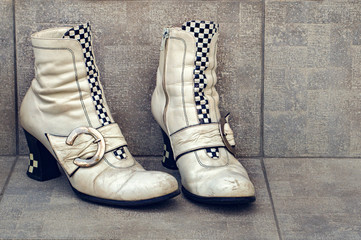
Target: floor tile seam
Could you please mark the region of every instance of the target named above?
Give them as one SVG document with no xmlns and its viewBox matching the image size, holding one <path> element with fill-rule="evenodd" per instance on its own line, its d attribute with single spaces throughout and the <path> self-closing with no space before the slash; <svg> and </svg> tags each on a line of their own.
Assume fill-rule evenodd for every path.
<svg viewBox="0 0 361 240">
<path fill-rule="evenodd" d="M 2 199 L 9 183 L 12 175 L 14 171 L 15 167 L 19 157 L 17 156 L 13 162 L 12 166 L 11 166 L 10 170 L 3 187 L 1 192 L 0 193 L 0 204 L 2 200 Z"/>
<path fill-rule="evenodd" d="M 361 156 L 352 157 L 348 156 L 291 156 L 265 156 L 262 158 L 267 159 L 361 159 Z"/>
<path fill-rule="evenodd" d="M 254 155 L 256 156 L 236 156 L 237 159 L 361 159 L 361 156 L 357 157 L 343 156 L 260 156 Z M 162 158 L 162 155 L 133 155 L 134 157 L 139 158 Z M 18 155 L 11 154 L 7 154 L 5 155 L 0 155 L 0 157 L 26 157 L 29 155 L 27 154 L 16 154 Z"/>
<path fill-rule="evenodd" d="M 259 115 L 260 121 L 260 153 L 261 157 L 264 157 L 264 117 L 265 103 L 264 99 L 265 93 L 265 23 L 266 25 L 265 18 L 265 0 L 263 0 L 262 3 L 262 16 L 261 37 L 261 75 L 260 104 L 260 117 Z"/>
<path fill-rule="evenodd" d="M 133 157 L 138 158 L 161 158 L 164 156 L 160 155 L 133 155 Z M 259 156 L 255 155 L 256 156 L 236 156 L 237 159 L 261 159 L 262 157 L 263 156 Z M 9 154 L 11 155 L 0 155 L 0 157 L 28 157 L 28 154 L 23 154 L 13 155 Z"/>
<path fill-rule="evenodd" d="M 18 96 L 17 67 L 17 51 L 16 32 L 16 25 L 15 6 L 15 0 L 12 0 L 13 23 L 13 44 L 14 64 L 14 106 L 15 112 L 14 110 L 15 130 L 15 151 L 16 155 L 18 155 L 20 146 L 19 145 L 19 133 L 18 129 L 19 127 L 18 100 Z"/>
<path fill-rule="evenodd" d="M 262 170 L 264 177 L 266 185 L 267 190 L 269 197 L 272 209 L 274 219 L 278 235 L 279 236 L 279 240 L 283 240 L 282 237 L 280 226 L 277 215 L 276 210 L 274 204 L 273 198 L 270 186 L 268 179 L 266 168 L 264 162 L 264 158 L 261 158 L 261 164 Z"/>
</svg>

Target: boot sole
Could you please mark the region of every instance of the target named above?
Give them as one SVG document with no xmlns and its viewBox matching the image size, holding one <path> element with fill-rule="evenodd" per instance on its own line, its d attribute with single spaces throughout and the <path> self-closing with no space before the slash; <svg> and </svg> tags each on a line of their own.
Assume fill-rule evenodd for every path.
<svg viewBox="0 0 361 240">
<path fill-rule="evenodd" d="M 207 197 L 196 195 L 192 193 L 187 190 L 182 186 L 182 191 L 184 196 L 191 200 L 202 203 L 211 204 L 227 205 L 236 204 L 247 204 L 255 201 L 256 197 L 255 196 L 245 197 Z"/>
<path fill-rule="evenodd" d="M 115 200 L 100 198 L 85 194 L 81 192 L 80 192 L 74 188 L 73 188 L 70 183 L 71 189 L 75 192 L 77 196 L 83 200 L 96 203 L 110 206 L 123 207 L 131 207 L 144 206 L 161 202 L 172 198 L 175 197 L 180 194 L 180 190 L 178 189 L 175 191 L 166 195 L 149 199 L 139 200 L 133 201 Z"/>
</svg>

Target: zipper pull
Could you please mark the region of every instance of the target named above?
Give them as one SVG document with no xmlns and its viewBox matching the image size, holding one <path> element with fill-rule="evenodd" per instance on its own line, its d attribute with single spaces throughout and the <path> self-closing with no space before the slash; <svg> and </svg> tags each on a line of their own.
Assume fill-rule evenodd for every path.
<svg viewBox="0 0 361 240">
<path fill-rule="evenodd" d="M 166 41 L 167 38 L 168 40 L 169 36 L 169 30 L 168 28 L 164 28 L 163 33 L 162 41 L 161 44 L 160 51 L 164 50 L 165 45 Z"/>
</svg>

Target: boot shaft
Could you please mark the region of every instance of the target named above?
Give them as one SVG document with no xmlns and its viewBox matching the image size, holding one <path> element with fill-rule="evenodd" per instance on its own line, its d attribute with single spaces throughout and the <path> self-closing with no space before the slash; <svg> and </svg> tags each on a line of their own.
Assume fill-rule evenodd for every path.
<svg viewBox="0 0 361 240">
<path fill-rule="evenodd" d="M 35 63 L 35 77 L 32 81 L 31 85 L 22 102 L 20 110 L 20 122 L 23 128 L 42 143 L 50 152 L 52 148 L 45 134 L 51 134 L 61 136 L 66 136 L 76 128 L 83 126 L 88 126 L 94 128 L 99 128 L 114 123 L 105 99 L 104 92 L 100 80 L 99 72 L 95 63 L 95 59 L 92 48 L 91 30 L 89 23 L 71 28 L 57 28 L 49 29 L 36 33 L 32 35 L 32 43 L 34 51 Z M 111 159 L 123 159 L 127 156 L 125 148 L 122 147 L 115 150 Z"/>
<path fill-rule="evenodd" d="M 218 25 L 210 21 L 190 21 L 183 24 L 181 28 L 169 28 L 164 30 L 161 47 L 160 60 L 157 76 L 157 85 L 152 97 L 152 113 L 156 120 L 167 134 L 171 135 L 182 129 L 202 124 L 218 124 L 221 118 L 218 106 L 219 102 L 219 96 L 215 88 L 217 80 L 216 73 L 217 62 L 216 60 L 218 33 Z M 218 147 L 206 148 L 207 155 L 211 158 L 218 159 L 219 155 Z"/>
<path fill-rule="evenodd" d="M 62 135 L 67 134 L 76 127 L 81 126 L 90 126 L 96 128 L 109 124 L 113 121 L 110 111 L 106 103 L 99 77 L 99 72 L 96 66 L 91 44 L 91 33 L 89 23 L 72 28 L 55 28 L 42 31 L 32 35 L 32 42 L 35 60 L 35 76 L 21 106 L 20 116 L 22 126 L 33 134 L 34 127 L 32 123 L 34 118 L 41 122 L 57 122 L 59 126 L 52 126 L 53 133 Z"/>
<path fill-rule="evenodd" d="M 193 125 L 202 124 L 219 122 L 220 116 L 218 105 L 219 101 L 219 96 L 215 88 L 217 81 L 216 72 L 217 62 L 216 58 L 218 34 L 218 25 L 212 22 L 200 21 L 191 21 L 183 24 L 182 28 L 169 28 L 165 29 L 162 41 L 159 66 L 157 76 L 157 84 L 152 101 L 152 110 L 154 116 L 165 132 L 171 134 L 182 128 Z"/>
</svg>

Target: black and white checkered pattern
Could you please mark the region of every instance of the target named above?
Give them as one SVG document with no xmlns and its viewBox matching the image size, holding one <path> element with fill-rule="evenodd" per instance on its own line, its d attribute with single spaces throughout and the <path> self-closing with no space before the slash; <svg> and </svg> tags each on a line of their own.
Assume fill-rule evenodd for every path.
<svg viewBox="0 0 361 240">
<path fill-rule="evenodd" d="M 28 172 L 33 174 L 37 172 L 38 171 L 39 163 L 38 161 L 34 159 L 34 155 L 35 154 L 31 153 L 30 152 L 29 157 Z"/>
<path fill-rule="evenodd" d="M 80 43 L 82 47 L 83 53 L 87 74 L 87 78 L 90 88 L 91 95 L 95 108 L 97 115 L 102 126 L 109 125 L 111 121 L 106 109 L 103 103 L 102 91 L 99 84 L 98 77 L 99 76 L 97 66 L 96 68 L 94 57 L 92 50 L 91 28 L 89 23 L 84 25 L 80 25 L 70 29 L 64 34 L 63 38 L 77 39 Z M 125 159 L 126 155 L 122 146 L 113 152 L 115 156 L 119 159 Z"/>
<path fill-rule="evenodd" d="M 91 39 L 91 29 L 88 23 L 84 25 L 80 25 L 69 30 L 64 34 L 64 38 L 70 38 L 78 40 L 81 44 L 83 52 L 87 74 L 87 79 L 89 83 L 91 92 L 91 96 L 100 122 L 102 126 L 110 124 L 111 122 L 106 110 L 103 104 L 102 91 L 99 85 L 98 76 L 98 71 L 96 67 L 92 50 Z"/>
<path fill-rule="evenodd" d="M 115 157 L 117 157 L 119 159 L 125 159 L 126 157 L 126 152 L 125 154 L 124 150 L 123 147 L 119 148 L 116 150 L 114 152 Z"/>
<path fill-rule="evenodd" d="M 168 145 L 164 144 L 163 155 L 163 160 L 162 158 L 163 163 L 167 161 L 168 160 L 170 156 L 170 152 L 168 151 L 167 146 Z"/>
<path fill-rule="evenodd" d="M 114 151 L 113 152 L 114 156 L 119 159 L 125 159 L 127 156 L 125 152 L 124 147 L 120 147 L 118 148 Z"/>
<path fill-rule="evenodd" d="M 206 150 L 208 155 L 213 158 L 217 158 L 219 157 L 219 153 L 218 148 L 207 148 Z"/>
<path fill-rule="evenodd" d="M 197 111 L 198 117 L 201 124 L 211 123 L 209 108 L 209 104 L 204 94 L 204 90 L 207 85 L 207 80 L 206 76 L 204 72 L 208 68 L 209 64 L 209 59 L 208 55 L 209 51 L 209 45 L 214 35 L 218 29 L 218 25 L 211 21 L 193 21 L 195 20 L 183 23 L 182 30 L 193 33 L 196 39 L 196 50 L 195 68 L 193 72 L 194 78 L 194 88 L 195 100 Z M 219 158 L 219 153 L 218 148 L 207 148 L 206 151 L 208 155 L 212 158 Z"/>
</svg>

